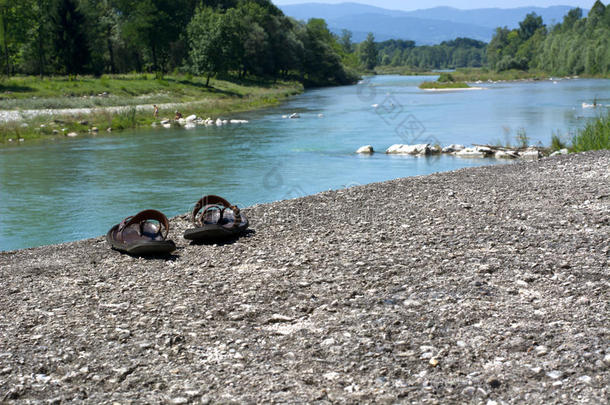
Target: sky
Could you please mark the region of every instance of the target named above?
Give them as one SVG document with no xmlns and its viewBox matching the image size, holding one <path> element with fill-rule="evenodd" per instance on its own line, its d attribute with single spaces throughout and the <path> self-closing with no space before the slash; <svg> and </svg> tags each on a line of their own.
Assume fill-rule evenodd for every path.
<svg viewBox="0 0 610 405">
<path fill-rule="evenodd" d="M 461 9 L 486 8 L 494 7 L 505 8 L 511 8 L 532 6 L 545 7 L 556 5 L 564 5 L 589 9 L 594 4 L 595 0 L 512 0 L 508 1 L 504 0 L 271 0 L 277 5 L 295 4 L 313 2 L 334 4 L 348 2 L 360 3 L 388 9 L 401 10 L 405 11 L 443 6 L 448 6 Z M 607 5 L 609 1 L 602 1 Z"/>
</svg>

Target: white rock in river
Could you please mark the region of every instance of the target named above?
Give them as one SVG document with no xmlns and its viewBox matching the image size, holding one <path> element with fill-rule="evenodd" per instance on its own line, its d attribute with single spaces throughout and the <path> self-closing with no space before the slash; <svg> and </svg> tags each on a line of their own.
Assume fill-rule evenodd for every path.
<svg viewBox="0 0 610 405">
<path fill-rule="evenodd" d="M 223 121 L 219 118 L 218 117 L 215 123 L 217 126 L 221 126 L 223 125 Z"/>
<path fill-rule="evenodd" d="M 494 155 L 495 158 L 500 159 L 513 159 L 518 157 L 518 154 L 514 151 L 496 151 Z"/>
<path fill-rule="evenodd" d="M 169 124 L 170 122 L 170 120 L 169 119 L 165 119 L 160 122 L 162 125 Z"/>
<path fill-rule="evenodd" d="M 554 152 L 549 156 L 552 157 L 560 155 L 567 155 L 569 153 L 568 149 L 564 148 Z"/>
<path fill-rule="evenodd" d="M 374 149 L 373 148 L 371 145 L 367 145 L 360 147 L 356 152 L 356 153 L 361 154 L 372 154 L 374 153 Z"/>
<path fill-rule="evenodd" d="M 405 145 L 407 144 L 395 144 L 386 150 L 386 154 L 401 154 L 422 155 L 426 155 L 430 153 L 430 144 Z"/>
<path fill-rule="evenodd" d="M 193 114 L 194 115 L 188 115 L 190 116 L 186 117 L 185 121 L 187 122 L 191 122 L 196 120 L 197 118 L 197 116 Z"/>
<path fill-rule="evenodd" d="M 432 145 L 434 146 L 430 146 L 429 151 L 430 154 L 440 154 L 442 151 L 441 147 L 438 145 Z"/>
<path fill-rule="evenodd" d="M 455 152 L 455 156 L 461 157 L 472 158 L 483 158 L 493 153 L 491 149 L 487 147 L 476 147 L 466 148 L 457 152 Z"/>
<path fill-rule="evenodd" d="M 196 124 L 192 122 L 187 122 L 184 126 L 185 129 L 192 129 L 196 128 Z"/>
<path fill-rule="evenodd" d="M 66 135 L 66 136 L 71 137 L 75 137 L 79 135 L 75 132 L 71 132 Z"/>
<path fill-rule="evenodd" d="M 529 159 L 534 160 L 539 159 L 542 157 L 542 153 L 540 151 L 536 150 L 525 150 L 527 151 L 519 152 L 519 157 L 523 159 Z"/>
<path fill-rule="evenodd" d="M 230 120 L 230 123 L 233 124 L 243 124 L 248 123 L 248 120 L 241 120 L 234 119 Z"/>
<path fill-rule="evenodd" d="M 458 144 L 451 144 L 451 145 L 444 147 L 442 150 L 443 153 L 451 153 L 459 151 L 465 149 L 465 146 Z"/>
</svg>

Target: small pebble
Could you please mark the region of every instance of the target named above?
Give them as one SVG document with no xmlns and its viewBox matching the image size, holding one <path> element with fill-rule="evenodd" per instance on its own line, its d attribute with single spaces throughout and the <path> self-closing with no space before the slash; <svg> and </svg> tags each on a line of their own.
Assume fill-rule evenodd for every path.
<svg viewBox="0 0 610 405">
<path fill-rule="evenodd" d="M 555 370 L 546 373 L 547 376 L 552 379 L 559 379 L 563 377 L 563 372 Z"/>
<path fill-rule="evenodd" d="M 500 380 L 494 377 L 492 377 L 487 380 L 488 385 L 492 388 L 498 388 L 501 384 Z"/>
</svg>

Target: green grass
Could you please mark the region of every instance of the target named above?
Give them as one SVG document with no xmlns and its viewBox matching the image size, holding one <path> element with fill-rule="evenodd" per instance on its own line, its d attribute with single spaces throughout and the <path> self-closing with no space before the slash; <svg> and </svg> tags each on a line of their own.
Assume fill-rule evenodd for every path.
<svg viewBox="0 0 610 405">
<path fill-rule="evenodd" d="M 415 76 L 421 75 L 424 76 L 431 76 L 438 75 L 438 73 L 427 70 L 421 70 L 412 68 L 405 66 L 376 66 L 374 72 L 375 74 L 380 75 L 392 75 Z"/>
<path fill-rule="evenodd" d="M 212 80 L 209 87 L 205 87 L 205 79 L 188 75 L 165 76 L 161 79 L 155 79 L 153 75 L 141 74 L 131 74 L 127 75 L 104 75 L 98 79 L 90 76 L 40 78 L 34 77 L 14 77 L 8 80 L 0 80 L 0 109 L 8 110 L 52 108 L 86 108 L 106 106 L 119 106 L 143 104 L 155 104 L 197 101 L 204 97 L 233 96 L 241 97 L 256 96 L 283 85 L 281 81 L 277 83 L 266 81 L 237 83 L 223 80 Z M 295 83 L 283 83 L 292 86 L 299 86 Z"/>
<path fill-rule="evenodd" d="M 456 89 L 471 88 L 468 84 L 464 82 L 433 82 L 427 81 L 422 83 L 419 87 L 421 89 Z"/>
<path fill-rule="evenodd" d="M 207 118 L 275 105 L 288 97 L 302 92 L 303 86 L 296 82 L 246 81 L 210 80 L 210 87 L 205 87 L 205 79 L 188 75 L 182 76 L 167 76 L 162 79 L 156 79 L 151 74 L 104 76 L 100 78 L 80 77 L 72 80 L 62 77 L 40 79 L 33 77 L 20 77 L 0 82 L 0 110 L 15 110 L 73 108 L 98 108 L 87 114 L 77 114 L 61 116 L 51 115 L 23 119 L 17 122 L 0 123 L 0 143 L 21 138 L 28 139 L 53 136 L 62 136 L 69 132 L 86 133 L 93 127 L 98 127 L 101 132 L 109 128 L 116 130 L 151 126 L 156 121 L 152 115 L 152 109 L 136 110 L 135 105 L 160 104 L 159 119 L 173 118 L 175 110 L 180 110 L 185 117 L 192 114 Z M 123 109 L 119 112 L 111 112 L 101 108 L 113 106 L 134 107 Z M 86 125 L 80 123 L 87 120 Z"/>
<path fill-rule="evenodd" d="M 456 81 L 477 82 L 475 81 L 503 81 L 526 80 L 542 80 L 546 79 L 550 76 L 542 72 L 534 71 L 510 70 L 498 72 L 484 68 L 461 68 L 453 72 L 452 75 Z"/>
<path fill-rule="evenodd" d="M 550 148 L 554 153 L 554 151 L 558 151 L 562 149 L 566 149 L 567 145 L 561 135 L 557 133 L 553 133 L 551 139 L 551 144 Z"/>
<path fill-rule="evenodd" d="M 592 150 L 610 149 L 610 111 L 599 117 L 594 121 L 589 122 L 586 127 L 577 133 L 572 140 L 571 150 L 575 152 L 580 152 Z"/>
</svg>

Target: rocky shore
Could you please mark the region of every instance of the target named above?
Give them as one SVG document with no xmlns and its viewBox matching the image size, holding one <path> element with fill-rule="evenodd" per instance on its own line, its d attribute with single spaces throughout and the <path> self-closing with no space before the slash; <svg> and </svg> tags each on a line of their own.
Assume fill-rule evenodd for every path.
<svg viewBox="0 0 610 405">
<path fill-rule="evenodd" d="M 102 237 L 73 243 L 0 253 L 0 403 L 282 403 L 480 403 L 489 405 L 508 403 L 608 403 L 610 396 L 610 152 L 605 151 L 469 169 L 374 184 L 244 209 L 251 220 L 251 233 L 235 242 L 219 245 L 189 245 L 180 235 L 189 225 L 186 215 L 172 219 L 170 235 L 180 247 L 171 258 L 135 258 L 110 250 Z"/>
<path fill-rule="evenodd" d="M 559 155 L 564 155 L 569 153 L 568 149 L 563 149 L 550 153 L 548 148 L 534 146 L 510 148 L 498 146 L 484 145 L 475 145 L 468 147 L 458 144 L 453 144 L 443 147 L 438 145 L 427 144 L 395 144 L 389 147 L 385 152 L 386 154 L 403 155 L 424 156 L 446 154 L 464 158 L 486 158 L 491 157 L 499 159 L 527 159 L 532 160 L 539 159 L 547 155 L 553 157 Z M 356 150 L 356 154 L 373 154 L 375 151 L 372 145 L 365 145 Z"/>
</svg>

